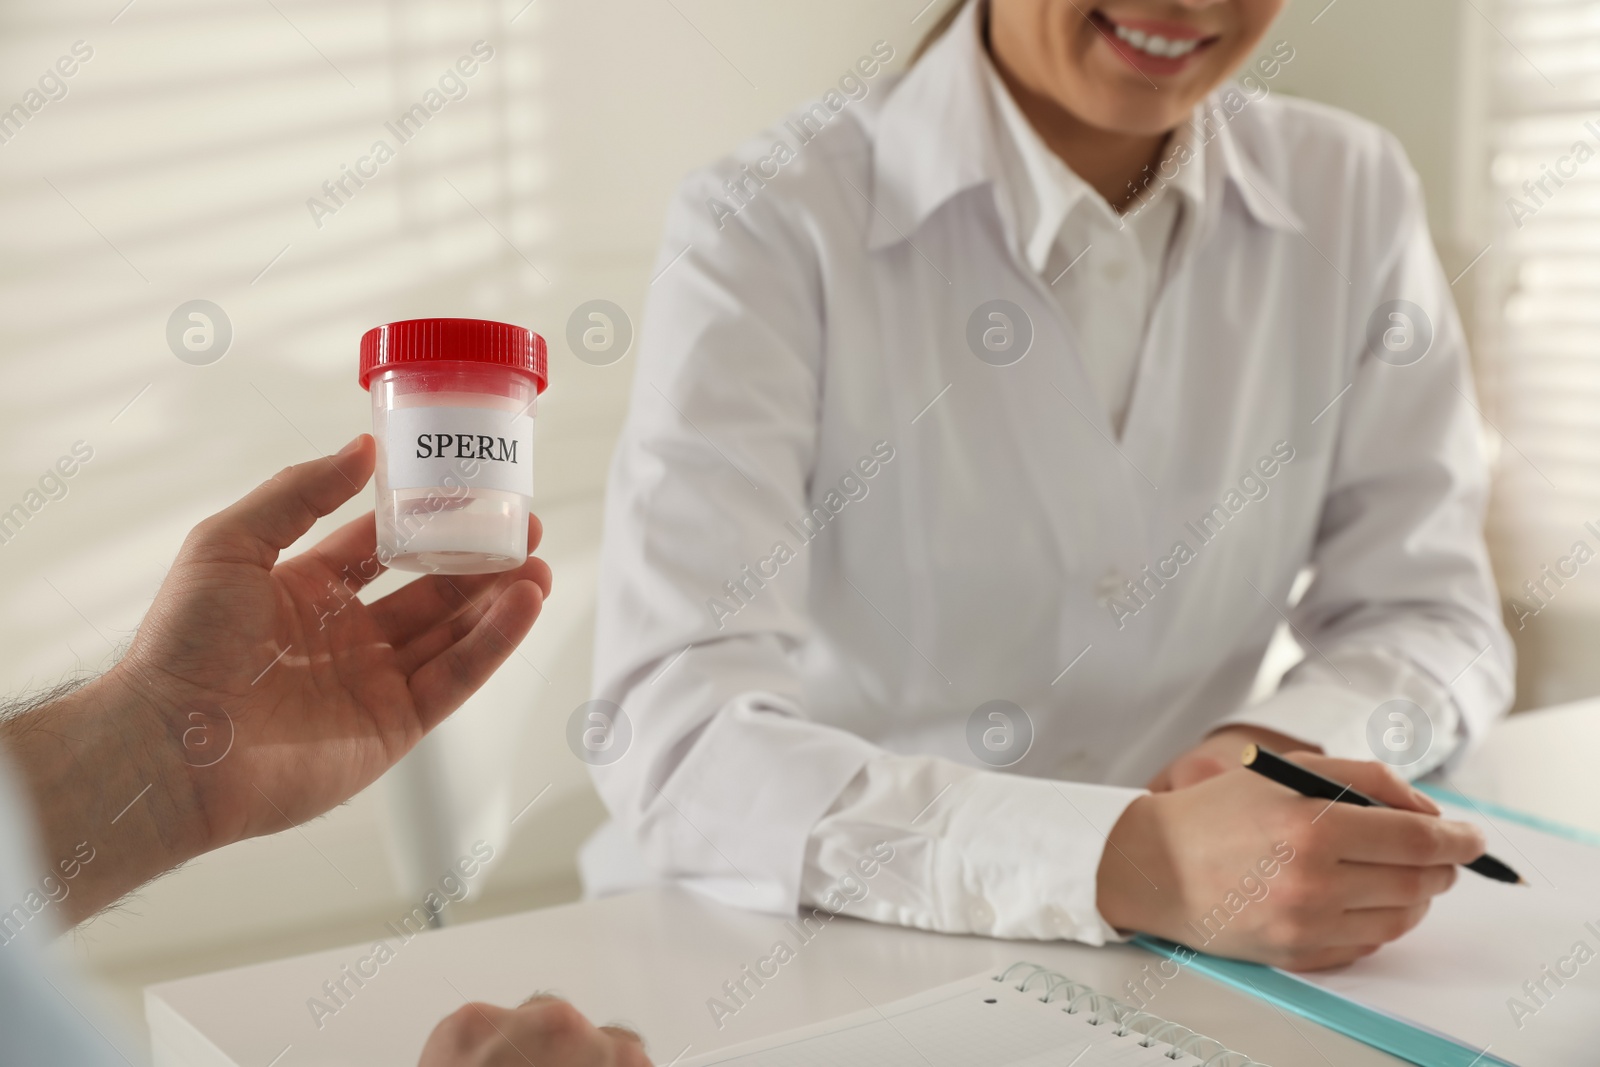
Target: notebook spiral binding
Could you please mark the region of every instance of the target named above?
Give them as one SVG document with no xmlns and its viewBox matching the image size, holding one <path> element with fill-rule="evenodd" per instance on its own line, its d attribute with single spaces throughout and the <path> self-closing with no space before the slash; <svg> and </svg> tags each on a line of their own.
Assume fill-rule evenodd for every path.
<svg viewBox="0 0 1600 1067">
<path fill-rule="evenodd" d="M 1178 1024 L 1141 1010 L 1036 964 L 1021 962 L 1010 966 L 993 979 L 998 982 L 1011 982 L 1016 973 L 1025 972 L 1014 988 L 1025 993 L 1032 987 L 1042 987 L 1041 1003 L 1065 1000 L 1064 1011 L 1071 1015 L 1087 1009 L 1095 1014 L 1088 1020 L 1093 1025 L 1111 1024 L 1116 1037 L 1139 1035 L 1138 1044 L 1149 1049 L 1161 1043 L 1170 1046 L 1165 1057 L 1175 1060 L 1185 1053 L 1202 1059 L 1204 1067 L 1268 1067 L 1244 1055 L 1226 1048 L 1214 1040 Z"/>
</svg>

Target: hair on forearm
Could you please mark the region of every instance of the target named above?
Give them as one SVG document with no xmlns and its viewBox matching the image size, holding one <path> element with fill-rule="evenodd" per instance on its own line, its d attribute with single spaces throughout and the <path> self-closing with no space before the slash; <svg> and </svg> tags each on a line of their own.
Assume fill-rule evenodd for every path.
<svg viewBox="0 0 1600 1067">
<path fill-rule="evenodd" d="M 33 713 L 66 697 L 98 676 L 89 672 L 84 672 L 48 688 L 0 702 L 0 741 L 19 735 L 28 730 L 33 719 Z"/>
</svg>

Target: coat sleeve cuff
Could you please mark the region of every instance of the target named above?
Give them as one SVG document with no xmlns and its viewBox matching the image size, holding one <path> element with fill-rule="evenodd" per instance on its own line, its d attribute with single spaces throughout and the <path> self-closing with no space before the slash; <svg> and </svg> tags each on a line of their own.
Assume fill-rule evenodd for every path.
<svg viewBox="0 0 1600 1067">
<path fill-rule="evenodd" d="M 872 851 L 893 857 L 869 894 L 849 909 L 859 917 L 948 933 L 1035 940 L 1075 940 L 1094 945 L 1125 939 L 1099 914 L 1097 896 L 1098 872 L 1110 831 L 1142 790 L 1049 780 L 975 769 L 932 757 L 885 754 L 874 759 L 814 832 L 805 899 L 825 903 L 831 882 L 855 874 L 855 859 Z"/>
<path fill-rule="evenodd" d="M 1409 779 L 1417 777 L 1444 763 L 1460 743 L 1460 714 L 1454 703 L 1447 699 L 1424 711 L 1427 725 L 1406 721 L 1401 728 L 1430 730 L 1430 741 L 1410 763 L 1399 762 L 1397 753 L 1384 749 L 1384 739 L 1394 726 L 1382 711 L 1385 699 L 1349 687 L 1314 681 L 1287 684 L 1267 699 L 1226 716 L 1217 726 L 1246 725 L 1269 730 L 1319 748 L 1327 756 L 1356 760 L 1381 760 Z M 1424 708 L 1422 702 L 1409 702 L 1412 709 Z"/>
<path fill-rule="evenodd" d="M 1376 705 L 1367 695 L 1336 685 L 1312 682 L 1287 685 L 1260 702 L 1240 709 L 1225 717 L 1216 728 L 1239 725 L 1251 726 L 1283 734 L 1338 758 L 1371 759 L 1373 755 L 1366 743 L 1366 722 Z"/>
</svg>

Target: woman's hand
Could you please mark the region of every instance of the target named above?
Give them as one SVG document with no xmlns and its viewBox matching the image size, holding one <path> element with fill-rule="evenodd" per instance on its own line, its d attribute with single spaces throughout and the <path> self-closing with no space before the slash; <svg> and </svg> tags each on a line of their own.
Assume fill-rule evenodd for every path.
<svg viewBox="0 0 1600 1067">
<path fill-rule="evenodd" d="M 374 468 L 374 441 L 363 434 L 336 456 L 291 467 L 191 531 L 122 661 L 89 685 L 0 725 L 0 732 L 33 795 L 49 863 L 93 850 L 62 906 L 71 922 L 80 920 L 177 863 L 243 838 L 282 830 L 329 810 L 373 782 L 488 679 L 530 630 L 552 585 L 549 568 L 535 557 L 515 571 L 492 575 L 424 577 L 369 605 L 355 598 L 357 590 L 380 573 L 371 513 L 346 525 L 295 558 L 279 563 L 279 555 L 366 484 Z M 540 524 L 530 519 L 529 549 L 539 542 Z"/>
<path fill-rule="evenodd" d="M 1209 953 L 1257 961 L 1294 970 L 1316 970 L 1350 962 L 1403 935 L 1421 921 L 1433 897 L 1454 885 L 1457 866 L 1483 854 L 1486 842 L 1475 826 L 1439 819 L 1439 809 L 1383 765 L 1299 753 L 1296 762 L 1392 806 L 1372 809 L 1307 798 L 1239 766 L 1211 775 L 1194 784 L 1142 797 L 1129 806 L 1110 834 L 1098 874 L 1098 907 L 1112 926 L 1157 935 Z"/>
<path fill-rule="evenodd" d="M 554 997 L 538 996 L 512 1010 L 486 1004 L 469 1003 L 442 1021 L 433 1031 L 423 1051 L 418 1067 L 525 1067 L 528 1063 L 543 1067 L 651 1067 L 637 1033 L 617 1027 L 595 1027 L 569 1003 Z"/>
</svg>

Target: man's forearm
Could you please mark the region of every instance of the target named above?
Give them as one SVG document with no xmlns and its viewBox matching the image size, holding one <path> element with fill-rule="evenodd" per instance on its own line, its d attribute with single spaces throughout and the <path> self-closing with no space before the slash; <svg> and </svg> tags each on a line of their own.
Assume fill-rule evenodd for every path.
<svg viewBox="0 0 1600 1067">
<path fill-rule="evenodd" d="M 205 850 L 205 831 L 197 812 L 183 756 L 130 679 L 115 670 L 42 705 L 0 721 L 0 741 L 15 768 L 35 813 L 44 872 L 56 876 L 68 892 L 60 901 L 64 923 L 76 924 L 153 878 Z"/>
</svg>

